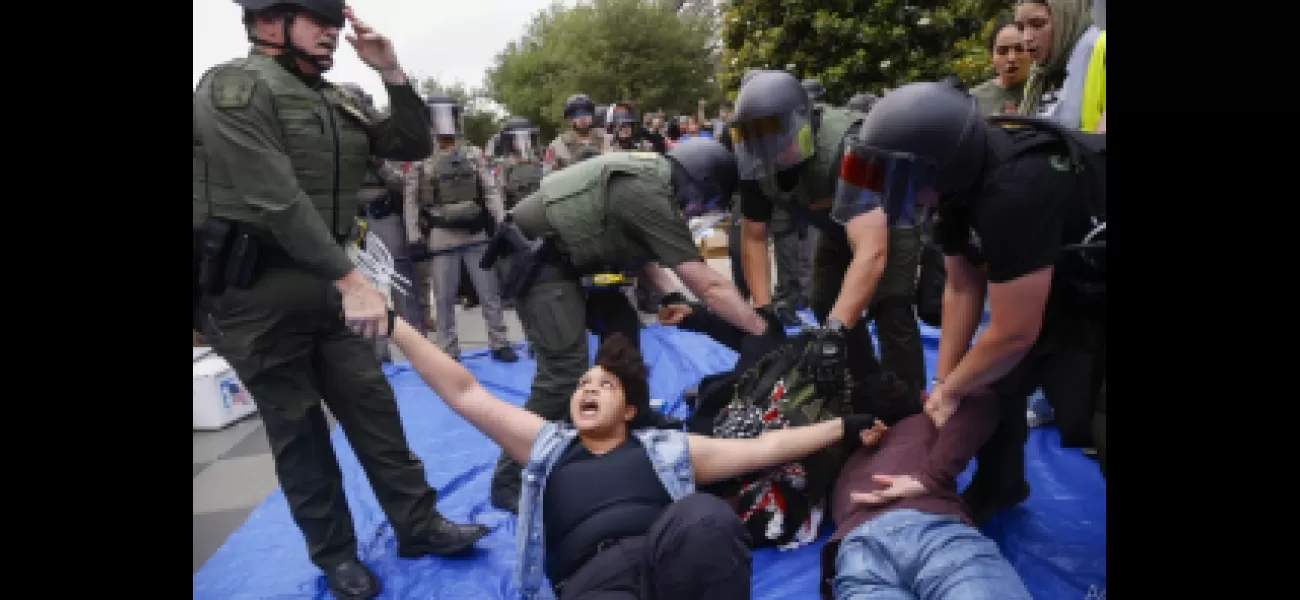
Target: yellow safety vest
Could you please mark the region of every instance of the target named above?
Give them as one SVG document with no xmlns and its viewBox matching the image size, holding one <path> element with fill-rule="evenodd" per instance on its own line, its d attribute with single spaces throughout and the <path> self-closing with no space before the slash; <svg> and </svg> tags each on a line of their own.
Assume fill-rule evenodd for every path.
<svg viewBox="0 0 1300 600">
<path fill-rule="evenodd" d="M 1095 131 L 1106 109 L 1106 71 L 1105 62 L 1106 32 L 1102 31 L 1096 41 L 1089 62 L 1084 84 L 1081 113 L 1081 130 L 1088 132 Z"/>
</svg>

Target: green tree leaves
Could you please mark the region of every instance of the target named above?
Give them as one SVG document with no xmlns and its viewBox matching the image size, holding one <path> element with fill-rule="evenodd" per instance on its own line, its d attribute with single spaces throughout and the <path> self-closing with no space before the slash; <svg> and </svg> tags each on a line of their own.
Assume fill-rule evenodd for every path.
<svg viewBox="0 0 1300 600">
<path fill-rule="evenodd" d="M 830 101 L 841 104 L 857 93 L 868 91 L 876 93 L 913 81 L 937 79 L 954 74 L 971 86 L 991 76 L 984 38 L 997 11 L 1007 8 L 1005 0 L 754 0 L 736 0 L 729 3 L 722 17 L 723 56 L 719 84 L 734 99 L 742 75 L 750 68 L 788 69 L 798 77 L 820 79 Z"/>
<path fill-rule="evenodd" d="M 698 99 L 715 97 L 708 44 L 711 24 L 702 19 L 679 16 L 673 10 L 673 3 L 647 0 L 591 0 L 567 9 L 557 3 L 536 15 L 520 39 L 511 43 L 497 56 L 496 66 L 487 73 L 488 95 L 514 114 L 526 117 L 541 129 L 546 140 L 563 127 L 562 109 L 565 100 L 570 94 L 586 93 L 599 105 L 632 100 L 640 113 L 660 109 L 694 115 Z"/>
</svg>

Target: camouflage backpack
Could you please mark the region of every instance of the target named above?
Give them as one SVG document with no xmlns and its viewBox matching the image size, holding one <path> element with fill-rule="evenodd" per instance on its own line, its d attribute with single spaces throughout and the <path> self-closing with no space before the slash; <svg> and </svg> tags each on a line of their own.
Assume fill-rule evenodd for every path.
<svg viewBox="0 0 1300 600">
<path fill-rule="evenodd" d="M 720 411 L 713 421 L 713 436 L 723 438 L 754 438 L 767 431 L 814 423 L 852 413 L 848 386 L 829 395 L 819 393 L 816 383 L 799 370 L 800 360 L 808 348 L 809 336 L 800 335 L 782 348 L 764 356 L 738 377 L 731 402 Z M 821 506 L 844 458 L 842 450 L 836 445 L 818 452 L 800 461 L 762 472 L 752 473 L 708 490 L 720 496 L 738 498 L 737 512 L 750 534 L 755 547 L 783 546 L 791 542 L 813 515 L 813 510 Z"/>
</svg>

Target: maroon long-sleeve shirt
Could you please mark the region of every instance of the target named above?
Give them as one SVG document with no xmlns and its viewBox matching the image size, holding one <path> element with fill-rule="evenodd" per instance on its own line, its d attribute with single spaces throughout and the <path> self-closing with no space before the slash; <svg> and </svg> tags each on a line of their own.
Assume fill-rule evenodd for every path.
<svg viewBox="0 0 1300 600">
<path fill-rule="evenodd" d="M 997 428 L 999 413 L 996 397 L 988 393 L 965 398 L 941 430 L 936 428 L 931 419 L 923 413 L 905 418 L 889 429 L 876 446 L 860 448 L 848 458 L 836 482 L 830 498 L 830 513 L 837 527 L 831 539 L 822 549 L 822 596 L 831 599 L 830 582 L 834 575 L 834 565 L 841 540 L 859 525 L 886 511 L 910 509 L 932 514 L 954 516 L 970 524 L 968 512 L 957 490 L 956 478 Z M 874 491 L 885 487 L 872 481 L 873 475 L 912 475 L 925 486 L 926 492 L 916 497 L 900 499 L 884 505 L 854 504 L 849 493 Z"/>
</svg>

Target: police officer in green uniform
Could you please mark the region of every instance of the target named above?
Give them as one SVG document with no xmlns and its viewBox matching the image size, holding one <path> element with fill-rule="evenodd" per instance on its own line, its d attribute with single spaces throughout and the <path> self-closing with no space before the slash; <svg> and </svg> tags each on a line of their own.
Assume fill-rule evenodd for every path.
<svg viewBox="0 0 1300 600">
<path fill-rule="evenodd" d="M 663 268 L 671 269 L 695 296 L 722 318 L 750 334 L 749 342 L 761 346 L 779 343 L 785 332 L 772 315 L 761 315 L 745 302 L 731 282 L 704 262 L 687 226 L 686 215 L 724 206 L 736 179 L 735 157 L 717 142 L 704 137 L 682 143 L 666 155 L 646 152 L 612 152 L 576 163 L 543 179 L 539 191 L 519 203 L 501 229 L 500 237 L 516 232 L 529 241 L 528 250 L 516 256 L 513 276 L 527 277 L 527 285 L 520 293 L 520 319 L 533 346 L 538 366 L 526 408 L 549 420 L 566 419 L 570 397 L 589 360 L 587 328 L 609 334 L 619 326 L 593 322 L 608 315 L 592 315 L 591 304 L 602 275 L 617 275 L 636 268 L 663 294 L 665 311 L 686 310 L 686 299 Z M 494 506 L 516 512 L 520 491 L 520 467 L 503 455 L 494 474 L 491 498 Z M 604 294 L 623 301 L 623 314 L 632 313 L 631 335 L 641 325 L 622 294 Z M 526 267 L 531 262 L 542 266 L 534 270 Z"/>
<path fill-rule="evenodd" d="M 309 557 L 323 572 L 336 598 L 374 598 L 380 582 L 357 558 L 357 541 L 321 400 L 338 419 L 396 533 L 398 556 L 451 555 L 470 549 L 487 531 L 484 526 L 452 524 L 436 510 L 436 491 L 426 482 L 424 466 L 408 447 L 391 387 L 380 369 L 370 337 L 383 330 L 387 310 L 383 296 L 353 265 L 343 250 L 358 206 L 358 195 L 371 155 L 393 160 L 417 160 L 429 154 L 426 111 L 401 70 L 388 40 L 354 17 L 341 0 L 238 0 L 253 47 L 248 56 L 219 65 L 204 75 L 194 95 L 194 230 L 202 253 L 197 284 L 203 288 L 203 319 L 216 352 L 228 361 L 252 394 L 266 429 L 281 486 L 292 514 L 306 540 Z M 392 104 L 391 119 L 369 119 L 355 98 L 320 77 L 330 66 L 346 18 L 353 25 L 350 40 L 361 60 L 382 75 Z"/>
<path fill-rule="evenodd" d="M 374 232 L 393 259 L 394 270 L 410 282 L 414 277 L 403 220 L 401 206 L 403 187 L 403 174 L 396 164 L 373 156 L 368 164 L 359 194 L 358 217 L 358 233 Z M 394 288 L 388 291 L 390 303 L 400 316 L 412 323 L 420 323 L 422 319 L 418 299 L 414 293 L 404 293 Z M 351 94 L 371 121 L 378 120 L 377 112 L 370 95 L 356 83 L 339 83 L 336 87 Z M 392 362 L 388 339 L 376 339 L 376 352 L 381 362 Z"/>
<path fill-rule="evenodd" d="M 919 238 L 910 213 L 888 212 L 888 207 L 863 205 L 861 214 L 832 214 L 832 200 L 846 137 L 853 136 L 864 115 L 828 105 L 816 112 L 806 91 L 794 77 L 783 71 L 758 71 L 741 85 L 731 131 L 741 177 L 743 271 L 757 307 L 771 302 L 765 224 L 770 221 L 774 205 L 804 215 L 819 234 L 814 256 L 811 306 L 821 326 L 816 335 L 823 351 L 808 354 L 818 359 L 807 366 L 828 383 L 841 381 L 845 367 L 857 383 L 881 368 L 874 358 L 862 311 L 867 310 L 876 321 L 883 360 L 887 369 L 919 390 L 926 383 L 920 336 L 912 308 L 919 255 Z"/>
</svg>

